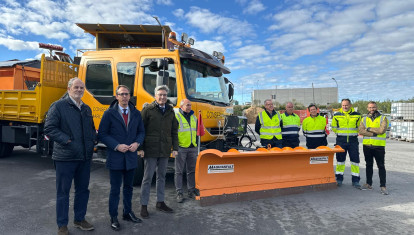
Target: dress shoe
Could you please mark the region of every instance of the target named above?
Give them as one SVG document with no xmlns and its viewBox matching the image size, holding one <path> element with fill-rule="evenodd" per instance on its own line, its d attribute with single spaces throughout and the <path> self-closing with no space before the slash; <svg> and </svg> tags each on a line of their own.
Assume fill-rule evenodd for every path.
<svg viewBox="0 0 414 235">
<path fill-rule="evenodd" d="M 147 219 L 149 218 L 149 214 L 147 210 L 147 205 L 143 205 L 141 206 L 141 210 L 140 214 L 142 218 Z"/>
<path fill-rule="evenodd" d="M 137 218 L 133 212 L 132 211 L 127 214 L 124 214 L 123 216 L 123 220 L 130 221 L 136 223 L 141 223 L 142 221 L 141 219 Z"/>
<path fill-rule="evenodd" d="M 157 202 L 156 205 L 156 209 L 163 212 L 168 213 L 173 213 L 173 209 L 169 208 L 165 203 L 166 202 Z"/>
<path fill-rule="evenodd" d="M 111 228 L 116 231 L 120 230 L 120 225 L 118 220 L 117 217 L 111 217 Z"/>
</svg>

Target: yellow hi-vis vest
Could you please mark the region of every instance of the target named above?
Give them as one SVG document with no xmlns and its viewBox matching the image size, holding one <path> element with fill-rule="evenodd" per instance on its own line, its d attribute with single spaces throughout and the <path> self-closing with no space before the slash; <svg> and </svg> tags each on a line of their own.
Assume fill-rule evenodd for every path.
<svg viewBox="0 0 414 235">
<path fill-rule="evenodd" d="M 303 132 L 305 136 L 305 137 L 309 138 L 326 137 L 325 131 L 326 123 L 326 119 L 322 116 L 319 115 L 315 117 L 308 116 L 310 117 L 305 118 L 302 123 Z"/>
<path fill-rule="evenodd" d="M 363 145 L 382 146 L 384 146 L 385 148 L 386 142 L 386 133 L 383 134 L 375 136 L 377 137 L 372 137 L 364 136 L 363 139 Z M 364 126 L 367 128 L 379 128 L 381 125 L 383 121 L 389 122 L 388 121 L 383 115 L 379 115 L 381 116 L 376 117 L 374 121 L 373 122 L 371 118 L 364 117 L 363 120 Z"/>
<path fill-rule="evenodd" d="M 271 140 L 274 136 L 279 140 L 283 139 L 282 138 L 280 123 L 281 117 L 280 118 L 280 114 L 277 110 L 276 113 L 278 115 L 274 115 L 271 120 L 270 118 L 266 112 L 267 111 L 264 111 L 259 114 L 259 120 L 261 125 L 260 132 L 260 138 L 262 139 L 266 139 Z"/>
<path fill-rule="evenodd" d="M 195 148 L 197 145 L 196 141 L 197 127 L 197 118 L 193 115 L 191 115 L 190 120 L 190 125 L 187 120 L 179 111 L 175 110 L 176 112 L 176 118 L 179 124 L 178 134 L 179 146 L 185 148 L 189 147 L 192 143 Z"/>
<path fill-rule="evenodd" d="M 282 132 L 282 136 L 298 136 L 300 128 L 300 118 L 297 114 L 293 113 L 292 114 L 287 116 L 286 113 L 286 112 L 281 114 L 282 124 L 283 122 Z"/>
<path fill-rule="evenodd" d="M 361 121 L 361 116 L 357 111 L 356 113 L 352 107 L 351 110 L 347 112 L 343 112 L 342 107 L 339 112 L 335 113 L 332 122 L 331 126 L 333 131 L 335 132 L 338 137 L 346 137 L 348 142 L 349 141 L 349 137 L 357 137 L 358 135 L 358 128 Z"/>
</svg>

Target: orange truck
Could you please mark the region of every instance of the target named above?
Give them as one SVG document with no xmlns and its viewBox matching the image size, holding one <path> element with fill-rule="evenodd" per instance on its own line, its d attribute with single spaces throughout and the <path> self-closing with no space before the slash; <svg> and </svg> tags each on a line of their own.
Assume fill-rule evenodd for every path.
<svg viewBox="0 0 414 235">
<path fill-rule="evenodd" d="M 51 104 L 65 94 L 68 80 L 73 77 L 77 76 L 86 84 L 86 90 L 82 100 L 91 107 L 96 128 L 98 128 L 103 114 L 115 97 L 116 87 L 121 84 L 130 87 L 132 95 L 131 100 L 140 111 L 145 103 L 151 103 L 154 99 L 154 88 L 159 85 L 166 85 L 170 88 L 169 103 L 175 107 L 179 107 L 180 101 L 187 98 L 193 102 L 192 107 L 196 114 L 201 113 L 206 131 L 201 140 L 204 147 L 223 149 L 227 142 L 223 134 L 226 127 L 225 116 L 233 114 L 232 99 L 234 90 L 233 85 L 224 75 L 231 72 L 224 64 L 224 56 L 216 51 L 212 55 L 190 47 L 195 42 L 184 34 L 179 40 L 168 26 L 148 25 L 90 24 L 76 24 L 86 32 L 96 37 L 96 48 L 77 50 L 83 53 L 81 57 L 75 57 L 72 64 L 65 56 L 55 55 L 43 56 L 37 67 L 30 67 L 26 64 L 10 61 L 0 63 L 0 134 L 0 157 L 5 157 L 12 153 L 14 146 L 21 146 L 29 148 L 35 146 L 39 153 L 49 153 L 51 144 L 43 134 L 43 126 L 46 114 Z M 57 50 L 56 46 L 51 45 L 49 50 Z"/>
</svg>

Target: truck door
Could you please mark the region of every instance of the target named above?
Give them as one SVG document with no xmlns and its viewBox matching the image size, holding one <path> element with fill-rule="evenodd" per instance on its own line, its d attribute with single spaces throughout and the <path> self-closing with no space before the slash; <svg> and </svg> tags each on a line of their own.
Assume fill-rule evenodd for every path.
<svg viewBox="0 0 414 235">
<path fill-rule="evenodd" d="M 154 98 L 154 90 L 156 86 L 157 76 L 159 70 L 160 72 L 160 68 L 158 68 L 152 64 L 143 67 L 143 63 L 145 59 L 153 59 L 155 60 L 160 58 L 153 58 L 143 57 L 141 60 L 141 73 L 142 79 L 139 80 L 143 82 L 138 87 L 140 96 L 143 100 L 137 102 L 137 106 L 140 110 L 143 103 L 149 103 L 153 102 Z M 175 106 L 177 105 L 177 101 L 179 93 L 178 90 L 181 86 L 176 87 L 181 79 L 177 79 L 176 69 L 174 60 L 172 58 L 168 58 L 168 67 L 166 71 L 169 75 L 168 82 L 167 86 L 168 86 L 170 90 L 168 94 L 168 100 Z M 142 103 L 140 107 L 141 101 Z"/>
</svg>

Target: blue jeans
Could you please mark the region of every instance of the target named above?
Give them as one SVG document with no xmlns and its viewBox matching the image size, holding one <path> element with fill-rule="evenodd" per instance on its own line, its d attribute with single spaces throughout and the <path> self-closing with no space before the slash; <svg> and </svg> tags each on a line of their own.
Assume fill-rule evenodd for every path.
<svg viewBox="0 0 414 235">
<path fill-rule="evenodd" d="M 69 198 L 70 191 L 72 183 L 72 179 L 74 182 L 75 189 L 74 208 L 74 221 L 81 221 L 85 219 L 85 215 L 87 210 L 87 206 L 89 197 L 89 189 L 88 189 L 90 177 L 90 172 L 91 160 L 85 161 L 55 161 L 56 175 L 56 184 L 57 194 L 56 207 L 57 223 L 58 227 L 67 226 L 68 222 Z"/>
<path fill-rule="evenodd" d="M 118 214 L 118 206 L 120 198 L 120 188 L 123 180 L 123 214 L 127 214 L 131 212 L 132 199 L 133 191 L 133 180 L 135 169 L 129 170 L 110 170 L 110 180 L 111 188 L 109 198 L 109 213 L 111 217 L 116 217 Z"/>
</svg>

